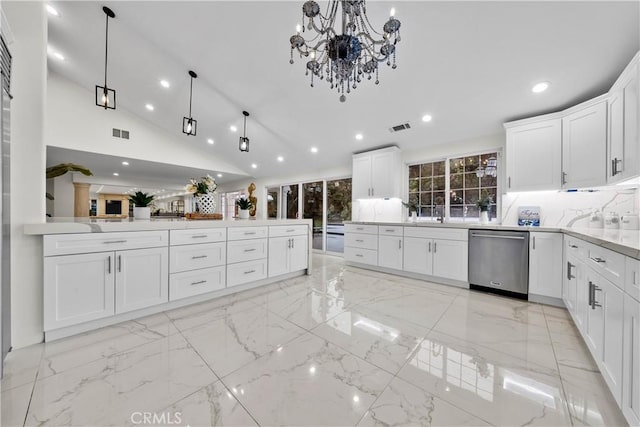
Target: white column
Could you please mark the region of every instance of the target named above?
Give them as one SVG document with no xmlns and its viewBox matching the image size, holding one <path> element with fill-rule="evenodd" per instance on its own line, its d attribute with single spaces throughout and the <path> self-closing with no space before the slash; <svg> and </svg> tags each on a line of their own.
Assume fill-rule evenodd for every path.
<svg viewBox="0 0 640 427">
<path fill-rule="evenodd" d="M 41 341 L 43 337 L 42 296 L 42 237 L 23 235 L 23 224 L 45 222 L 45 176 L 46 154 L 44 135 L 47 64 L 47 19 L 44 3 L 40 1 L 25 2 L 3 2 L 2 7 L 15 40 L 9 47 L 13 56 L 11 92 L 14 98 L 11 103 L 11 276 L 12 347 L 17 348 Z"/>
</svg>

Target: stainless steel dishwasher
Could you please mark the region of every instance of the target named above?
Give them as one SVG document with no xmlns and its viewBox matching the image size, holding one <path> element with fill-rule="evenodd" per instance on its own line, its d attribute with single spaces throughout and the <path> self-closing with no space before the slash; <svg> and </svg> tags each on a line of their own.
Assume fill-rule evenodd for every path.
<svg viewBox="0 0 640 427">
<path fill-rule="evenodd" d="M 529 233 L 525 231 L 507 231 L 470 229 L 469 234 L 469 280 L 471 287 L 497 291 L 521 298 L 527 298 L 528 291 L 529 261 Z"/>
</svg>

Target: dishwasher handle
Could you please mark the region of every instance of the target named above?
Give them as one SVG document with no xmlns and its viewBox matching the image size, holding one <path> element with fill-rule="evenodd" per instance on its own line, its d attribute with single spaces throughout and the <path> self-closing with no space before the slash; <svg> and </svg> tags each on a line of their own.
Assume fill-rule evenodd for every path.
<svg viewBox="0 0 640 427">
<path fill-rule="evenodd" d="M 501 239 L 520 240 L 525 240 L 525 236 L 511 236 L 505 235 L 485 234 L 477 234 L 471 233 L 471 237 L 493 238 Z"/>
</svg>

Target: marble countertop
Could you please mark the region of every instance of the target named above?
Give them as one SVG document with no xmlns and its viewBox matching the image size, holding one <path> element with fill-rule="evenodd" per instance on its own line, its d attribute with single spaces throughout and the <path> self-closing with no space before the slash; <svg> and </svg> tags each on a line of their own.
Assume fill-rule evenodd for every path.
<svg viewBox="0 0 640 427">
<path fill-rule="evenodd" d="M 359 222 L 353 221 L 344 223 L 351 224 L 382 225 L 453 228 L 517 231 L 552 232 L 559 232 L 579 238 L 594 244 L 620 253 L 636 259 L 640 259 L 640 230 L 620 230 L 606 229 L 574 228 L 553 226 L 529 227 L 495 224 L 490 224 L 484 225 L 477 223 L 450 222 L 442 223 L 431 221 L 405 222 Z"/>
<path fill-rule="evenodd" d="M 154 218 L 150 220 L 120 219 L 63 218 L 50 218 L 46 223 L 28 224 L 24 225 L 24 233 L 28 235 L 38 235 L 84 233 L 122 232 L 133 231 L 170 230 L 228 227 L 265 226 L 278 225 L 311 225 L 311 219 L 269 220 L 254 219 L 242 220 L 187 220 L 183 218 Z"/>
</svg>

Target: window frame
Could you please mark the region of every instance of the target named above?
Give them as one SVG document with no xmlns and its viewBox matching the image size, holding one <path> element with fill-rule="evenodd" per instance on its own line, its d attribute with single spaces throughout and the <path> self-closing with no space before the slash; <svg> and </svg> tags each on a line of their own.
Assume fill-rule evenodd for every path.
<svg viewBox="0 0 640 427">
<path fill-rule="evenodd" d="M 409 167 L 412 166 L 444 161 L 445 163 L 445 197 L 444 220 L 447 222 L 462 223 L 466 222 L 471 223 L 475 223 L 479 222 L 479 217 L 450 217 L 450 199 L 449 195 L 451 190 L 450 183 L 451 172 L 450 161 L 454 159 L 472 156 L 480 156 L 495 152 L 496 153 L 498 172 L 496 186 L 496 218 L 490 218 L 498 224 L 502 221 L 502 200 L 504 177 L 504 164 L 503 147 L 498 148 L 487 148 L 466 152 L 451 154 L 444 156 L 431 157 L 405 163 L 404 168 L 404 175 L 403 192 L 404 200 L 409 200 Z M 433 221 L 437 219 L 435 215 L 428 217 L 419 217 L 418 220 L 423 221 Z"/>
</svg>

